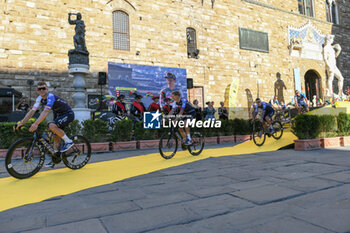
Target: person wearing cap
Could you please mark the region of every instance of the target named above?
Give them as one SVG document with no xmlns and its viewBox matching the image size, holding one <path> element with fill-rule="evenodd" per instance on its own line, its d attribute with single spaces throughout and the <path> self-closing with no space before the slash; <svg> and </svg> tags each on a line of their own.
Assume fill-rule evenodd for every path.
<svg viewBox="0 0 350 233">
<path fill-rule="evenodd" d="M 117 97 L 117 101 L 113 104 L 112 108 L 112 112 L 118 116 L 125 116 L 127 112 L 126 110 L 126 106 L 124 102 L 122 101 L 125 99 L 125 95 L 121 95 Z"/>
<path fill-rule="evenodd" d="M 160 106 L 158 102 L 159 102 L 159 97 L 157 96 L 153 96 L 152 99 L 154 102 L 149 105 L 148 110 L 148 111 L 153 112 L 160 111 Z"/>
<path fill-rule="evenodd" d="M 171 99 L 170 98 L 166 98 L 164 99 L 166 104 L 164 105 L 163 106 L 162 113 L 163 111 L 164 115 L 168 115 L 171 111 L 172 107 L 170 103 L 171 103 Z"/>
<path fill-rule="evenodd" d="M 271 123 L 271 117 L 273 116 L 275 111 L 274 110 L 270 103 L 262 102 L 259 97 L 255 100 L 256 104 L 256 107 L 255 112 L 257 113 L 259 108 L 262 109 L 262 116 L 263 116 L 261 121 L 262 121 L 264 127 L 266 127 L 266 123 L 269 128 L 269 132 L 272 133 L 273 133 L 274 130 Z"/>
<path fill-rule="evenodd" d="M 130 109 L 130 113 L 133 119 L 137 121 L 142 121 L 143 117 L 143 114 L 146 109 L 144 105 L 141 100 L 142 100 L 142 96 L 137 94 L 135 96 L 135 100 L 131 105 Z"/>
<path fill-rule="evenodd" d="M 160 101 L 159 101 L 161 109 L 163 109 L 163 107 L 166 103 L 165 102 L 165 98 L 170 98 L 171 100 L 171 105 L 174 107 L 173 105 L 175 105 L 174 101 L 172 99 L 171 95 L 173 91 L 178 91 L 182 94 L 179 87 L 177 86 L 176 85 L 176 76 L 172 73 L 169 72 L 165 74 L 164 78 L 166 79 L 168 87 L 165 88 L 161 90 L 160 95 Z"/>
</svg>

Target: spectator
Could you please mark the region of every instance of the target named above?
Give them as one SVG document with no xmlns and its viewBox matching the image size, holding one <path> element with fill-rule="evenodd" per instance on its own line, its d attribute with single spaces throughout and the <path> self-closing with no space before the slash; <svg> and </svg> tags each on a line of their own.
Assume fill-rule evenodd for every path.
<svg viewBox="0 0 350 233">
<path fill-rule="evenodd" d="M 159 98 L 158 96 L 153 96 L 152 99 L 154 102 L 149 105 L 148 110 L 148 111 L 153 112 L 160 111 Z"/>
<path fill-rule="evenodd" d="M 26 98 L 23 98 L 17 107 L 18 112 L 19 111 L 23 111 L 28 112 L 29 106 L 27 102 L 26 103 Z"/>
<path fill-rule="evenodd" d="M 224 108 L 224 102 L 220 102 L 221 107 L 218 108 L 219 119 L 226 120 L 224 119 L 228 119 L 228 112 L 226 108 L 225 106 Z"/>
<path fill-rule="evenodd" d="M 135 121 L 142 121 L 143 117 L 143 114 L 146 109 L 144 105 L 141 100 L 142 100 L 142 96 L 137 94 L 135 94 L 135 101 L 131 104 L 130 111 L 130 115 L 134 122 Z"/>
<path fill-rule="evenodd" d="M 203 114 L 205 118 L 205 120 L 206 120 L 210 119 L 215 120 L 215 111 L 216 113 L 215 109 L 212 104 L 215 102 L 206 102 L 207 107 L 203 110 Z"/>
<path fill-rule="evenodd" d="M 271 105 L 275 110 L 279 110 L 280 108 L 280 106 L 277 96 L 274 96 L 274 98 L 270 100 L 270 103 Z"/>
<path fill-rule="evenodd" d="M 117 97 L 117 101 L 113 104 L 112 108 L 112 112 L 118 116 L 125 116 L 127 112 L 126 110 L 126 106 L 124 102 L 122 101 L 125 99 L 125 95 L 121 95 Z"/>
<path fill-rule="evenodd" d="M 196 120 L 202 120 L 202 112 L 201 108 L 198 104 L 198 100 L 196 98 L 193 102 L 193 107 L 195 108 L 196 114 Z"/>
<path fill-rule="evenodd" d="M 165 101 L 165 105 L 163 105 L 163 111 L 164 115 L 168 115 L 170 112 L 172 108 L 171 103 L 171 99 L 169 98 L 165 98 L 164 101 Z"/>
</svg>

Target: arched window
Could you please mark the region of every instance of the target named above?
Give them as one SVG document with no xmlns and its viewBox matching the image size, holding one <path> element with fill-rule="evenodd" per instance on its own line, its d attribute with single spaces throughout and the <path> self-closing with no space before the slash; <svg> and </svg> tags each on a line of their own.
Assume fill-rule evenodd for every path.
<svg viewBox="0 0 350 233">
<path fill-rule="evenodd" d="M 338 11 L 338 9 L 337 4 L 335 0 L 326 0 L 326 13 L 327 21 L 335 24 L 339 24 Z"/>
<path fill-rule="evenodd" d="M 130 43 L 129 22 L 129 17 L 127 13 L 118 10 L 113 12 L 113 48 L 119 50 L 124 50 L 129 51 L 130 49 Z"/>
<path fill-rule="evenodd" d="M 194 28 L 190 28 L 190 27 L 186 29 L 187 48 L 188 57 L 191 58 L 198 58 L 199 50 L 197 48 L 196 34 L 196 30 Z"/>
<path fill-rule="evenodd" d="M 313 0 L 298 0 L 298 9 L 300 14 L 303 14 L 307 16 L 313 17 L 314 15 L 314 13 Z"/>
</svg>

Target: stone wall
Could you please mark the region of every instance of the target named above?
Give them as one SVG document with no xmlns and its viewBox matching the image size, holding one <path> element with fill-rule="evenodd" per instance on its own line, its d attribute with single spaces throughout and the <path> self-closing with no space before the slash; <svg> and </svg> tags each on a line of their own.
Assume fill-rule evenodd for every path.
<svg viewBox="0 0 350 233">
<path fill-rule="evenodd" d="M 147 1 L 133 0 L 115 0 L 111 1 L 93 0 L 89 1 L 75 0 L 48 1 L 30 0 L 1 0 L 5 14 L 1 15 L 0 37 L 0 83 L 11 86 L 28 95 L 27 79 L 42 80 L 49 81 L 51 90 L 71 100 L 73 79 L 67 74 L 68 50 L 73 48 L 74 27 L 68 24 L 68 12 L 81 12 L 86 26 L 86 42 L 90 55 L 90 75 L 87 79 L 87 92 L 98 94 L 97 75 L 98 71 L 107 71 L 108 62 L 114 62 L 186 68 L 188 77 L 193 77 L 195 86 L 204 86 L 204 101 L 214 100 L 216 106 L 223 100 L 225 90 L 234 77 L 240 79 L 238 107 L 247 107 L 248 102 L 245 90 L 249 89 L 255 99 L 257 92 L 257 79 L 261 79 L 260 97 L 267 101 L 273 96 L 276 73 L 280 72 L 287 87 L 284 98 L 291 99 L 294 92 L 293 68 L 301 68 L 302 85 L 304 74 L 311 69 L 317 71 L 325 88 L 326 78 L 324 61 L 297 58 L 289 56 L 288 43 L 288 25 L 299 27 L 310 21 L 324 34 L 336 33 L 336 42 L 341 44 L 343 51 L 339 58 L 339 65 L 345 77 L 350 73 L 349 62 L 350 50 L 348 46 L 350 31 L 346 26 L 350 20 L 349 15 L 350 7 L 348 1 L 338 1 L 341 14 L 341 25 L 337 26 L 327 22 L 323 0 L 315 0 L 315 19 L 298 14 L 297 0 L 251 0 L 215 1 L 213 9 L 210 0 L 199 1 L 187 0 L 151 0 Z M 130 30 L 130 51 L 113 50 L 112 11 L 123 10 L 129 14 Z M 261 31 L 268 33 L 270 52 L 266 53 L 240 49 L 238 28 L 241 27 Z M 194 27 L 197 32 L 197 46 L 200 51 L 199 59 L 187 59 L 186 27 Z M 135 51 L 141 51 L 138 56 Z"/>
</svg>

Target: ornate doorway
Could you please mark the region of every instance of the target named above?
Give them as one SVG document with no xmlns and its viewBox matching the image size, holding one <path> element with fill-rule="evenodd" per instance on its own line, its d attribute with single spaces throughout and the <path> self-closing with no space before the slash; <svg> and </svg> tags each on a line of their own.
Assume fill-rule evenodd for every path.
<svg viewBox="0 0 350 233">
<path fill-rule="evenodd" d="M 312 100 L 314 95 L 318 98 L 322 97 L 321 96 L 321 91 L 320 93 L 321 87 L 321 80 L 316 72 L 312 70 L 310 70 L 306 72 L 305 77 L 305 93 L 308 100 Z"/>
</svg>

